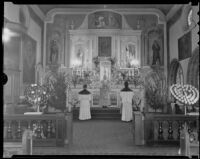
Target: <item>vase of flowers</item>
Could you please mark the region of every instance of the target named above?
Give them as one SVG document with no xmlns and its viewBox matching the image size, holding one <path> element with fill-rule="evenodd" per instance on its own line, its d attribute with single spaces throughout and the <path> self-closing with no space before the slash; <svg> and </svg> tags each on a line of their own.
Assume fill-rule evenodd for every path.
<svg viewBox="0 0 200 159">
<path fill-rule="evenodd" d="M 43 113 L 41 112 L 40 111 L 40 105 L 45 104 L 47 101 L 49 96 L 48 95 L 46 91 L 46 88 L 37 84 L 32 84 L 26 88 L 25 92 L 25 96 L 26 100 L 30 103 L 38 114 Z"/>
</svg>

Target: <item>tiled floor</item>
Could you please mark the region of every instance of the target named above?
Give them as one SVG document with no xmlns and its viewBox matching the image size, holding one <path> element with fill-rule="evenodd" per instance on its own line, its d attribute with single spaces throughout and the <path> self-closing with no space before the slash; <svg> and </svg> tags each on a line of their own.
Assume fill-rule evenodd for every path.
<svg viewBox="0 0 200 159">
<path fill-rule="evenodd" d="M 66 155 L 70 154 L 77 155 L 91 155 L 107 155 L 105 154 L 112 155 L 154 155 L 178 155 L 178 147 L 174 146 L 165 147 L 153 146 L 150 147 L 146 146 L 135 146 L 134 144 L 132 132 L 132 126 L 131 122 L 124 122 L 116 120 L 90 120 L 86 121 L 75 121 L 73 127 L 73 145 L 70 147 L 64 147 L 60 148 L 50 147 L 41 148 L 37 147 L 33 149 L 33 155 Z"/>
</svg>

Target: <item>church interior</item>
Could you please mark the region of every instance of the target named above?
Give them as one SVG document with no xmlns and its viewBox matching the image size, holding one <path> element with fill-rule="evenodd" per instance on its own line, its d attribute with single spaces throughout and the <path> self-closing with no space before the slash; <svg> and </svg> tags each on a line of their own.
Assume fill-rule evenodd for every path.
<svg viewBox="0 0 200 159">
<path fill-rule="evenodd" d="M 102 4 L 95 5 L 83 4 L 15 4 L 11 2 L 4 2 L 4 19 L 2 32 L 3 50 L 3 74 L 7 81 L 3 87 L 3 156 L 8 157 L 15 155 L 138 155 L 158 156 L 199 156 L 199 35 L 198 37 L 199 27 L 199 5 L 187 4 Z"/>
</svg>

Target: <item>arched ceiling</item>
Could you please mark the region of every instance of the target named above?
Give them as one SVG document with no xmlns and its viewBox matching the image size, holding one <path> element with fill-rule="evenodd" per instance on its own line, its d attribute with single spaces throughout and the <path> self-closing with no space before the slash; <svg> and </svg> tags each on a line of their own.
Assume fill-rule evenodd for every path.
<svg viewBox="0 0 200 159">
<path fill-rule="evenodd" d="M 78 5 L 79 4 L 75 5 L 61 4 L 56 5 L 52 4 L 44 4 L 40 5 L 37 5 L 44 14 L 45 16 L 50 10 L 58 8 L 75 9 L 104 9 L 102 8 L 111 9 L 115 9 L 119 8 L 123 9 L 127 8 L 128 9 L 134 8 L 132 9 L 138 8 L 136 9 L 143 8 L 151 8 L 158 9 L 164 13 L 164 15 L 167 15 L 170 10 L 173 6 L 172 4 L 120 4 L 122 5 L 118 4 L 119 5 L 115 4 L 97 5 L 88 5 L 90 4 Z"/>
</svg>

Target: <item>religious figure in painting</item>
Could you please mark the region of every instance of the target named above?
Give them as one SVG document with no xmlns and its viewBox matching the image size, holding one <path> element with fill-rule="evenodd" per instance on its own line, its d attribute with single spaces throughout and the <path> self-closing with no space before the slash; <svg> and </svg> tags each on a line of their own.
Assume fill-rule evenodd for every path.
<svg viewBox="0 0 200 159">
<path fill-rule="evenodd" d="M 109 82 L 105 74 L 104 75 L 103 79 L 101 83 L 100 94 L 100 106 L 106 107 L 110 105 L 109 90 L 110 90 L 109 86 Z"/>
<path fill-rule="evenodd" d="M 56 40 L 52 39 L 54 40 L 51 40 L 50 45 L 50 63 L 52 64 L 56 64 L 58 59 L 59 49 L 58 45 Z"/>
<path fill-rule="evenodd" d="M 35 62 L 36 54 L 35 56 L 36 50 L 36 45 L 35 41 L 33 44 L 32 40 L 27 38 L 27 39 L 24 40 L 23 61 L 23 82 L 29 84 L 35 82 Z"/>
<path fill-rule="evenodd" d="M 105 18 L 103 16 L 99 16 L 97 19 L 96 23 L 95 23 L 97 28 L 101 28 L 105 27 L 106 23 L 105 22 Z"/>
<path fill-rule="evenodd" d="M 152 65 L 160 64 L 160 52 L 159 54 L 160 50 L 160 47 L 157 41 L 158 40 L 154 40 L 154 42 L 152 46 L 153 56 L 153 60 Z"/>
</svg>

